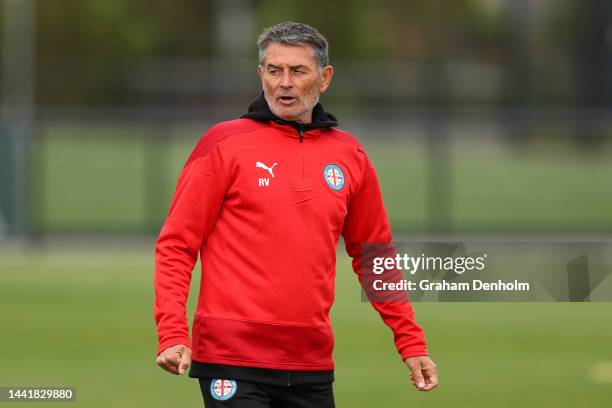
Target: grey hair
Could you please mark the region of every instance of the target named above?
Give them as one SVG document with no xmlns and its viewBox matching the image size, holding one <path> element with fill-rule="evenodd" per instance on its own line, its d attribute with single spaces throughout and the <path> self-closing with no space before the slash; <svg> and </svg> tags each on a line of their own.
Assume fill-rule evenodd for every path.
<svg viewBox="0 0 612 408">
<path fill-rule="evenodd" d="M 321 69 L 329 64 L 328 47 L 328 43 L 324 36 L 314 28 L 305 24 L 290 21 L 277 24 L 273 26 L 266 28 L 258 38 L 257 43 L 259 50 L 259 62 L 263 65 L 266 47 L 272 43 L 277 43 L 291 45 L 310 45 L 313 50 L 316 62 Z"/>
</svg>

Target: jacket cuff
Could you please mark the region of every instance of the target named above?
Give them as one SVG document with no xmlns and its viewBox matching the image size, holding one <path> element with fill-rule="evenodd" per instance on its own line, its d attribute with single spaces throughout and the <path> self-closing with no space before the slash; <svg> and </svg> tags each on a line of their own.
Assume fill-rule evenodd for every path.
<svg viewBox="0 0 612 408">
<path fill-rule="evenodd" d="M 407 359 L 407 358 L 421 356 L 428 356 L 429 354 L 427 350 L 425 349 L 406 349 L 400 353 L 401 357 L 403 361 Z"/>
<path fill-rule="evenodd" d="M 190 348 L 191 350 L 192 346 L 190 339 L 187 337 L 175 337 L 166 340 L 160 343 L 159 344 L 157 351 L 157 355 L 158 355 L 164 350 L 172 346 L 181 344 L 186 346 Z"/>
</svg>

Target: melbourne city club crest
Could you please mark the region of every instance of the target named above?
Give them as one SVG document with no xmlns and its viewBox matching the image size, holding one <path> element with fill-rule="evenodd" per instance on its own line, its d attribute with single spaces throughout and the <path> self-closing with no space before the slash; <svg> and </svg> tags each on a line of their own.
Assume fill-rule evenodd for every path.
<svg viewBox="0 0 612 408">
<path fill-rule="evenodd" d="M 234 396 L 237 390 L 237 384 L 235 380 L 219 379 L 212 379 L 210 386 L 210 393 L 213 398 L 217 400 L 227 400 Z"/>
<path fill-rule="evenodd" d="M 343 172 L 340 167 L 334 164 L 330 164 L 325 167 L 324 172 L 324 178 L 328 186 L 334 190 L 339 191 L 344 187 L 345 181 L 345 177 Z"/>
</svg>

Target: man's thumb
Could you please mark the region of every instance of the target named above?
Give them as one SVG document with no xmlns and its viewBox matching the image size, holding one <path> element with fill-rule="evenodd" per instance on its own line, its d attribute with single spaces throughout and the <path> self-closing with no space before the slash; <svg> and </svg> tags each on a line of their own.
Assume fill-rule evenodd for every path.
<svg viewBox="0 0 612 408">
<path fill-rule="evenodd" d="M 422 374 L 421 365 L 419 364 L 417 365 L 412 365 L 410 366 L 411 372 L 411 376 L 413 384 L 419 389 L 425 387 L 425 382 Z"/>
<path fill-rule="evenodd" d="M 189 366 L 191 362 L 191 352 L 189 348 L 184 348 L 182 353 L 181 356 L 178 369 L 179 374 L 184 374 L 186 370 Z"/>
<path fill-rule="evenodd" d="M 414 380 L 413 381 L 416 386 L 416 387 L 420 389 L 425 387 L 425 383 L 422 375 L 418 374 L 420 375 L 415 375 L 413 376 Z"/>
</svg>

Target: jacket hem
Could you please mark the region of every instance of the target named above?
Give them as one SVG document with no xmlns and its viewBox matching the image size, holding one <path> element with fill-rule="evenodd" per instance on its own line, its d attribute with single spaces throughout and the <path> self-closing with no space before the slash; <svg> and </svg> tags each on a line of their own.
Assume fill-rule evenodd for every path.
<svg viewBox="0 0 612 408">
<path fill-rule="evenodd" d="M 290 370 L 330 370 L 334 367 L 332 358 L 333 346 L 333 334 L 330 326 L 310 326 L 271 324 L 246 320 L 238 320 L 196 315 L 193 326 L 193 340 L 192 359 L 205 363 L 211 363 L 264 368 Z"/>
<path fill-rule="evenodd" d="M 334 370 L 334 364 L 312 364 L 271 362 L 252 360 L 243 360 L 217 357 L 213 356 L 201 356 L 192 354 L 192 360 L 202 363 L 208 363 L 229 365 L 243 367 L 266 368 L 270 369 L 287 370 L 316 371 L 323 371 Z"/>
</svg>

